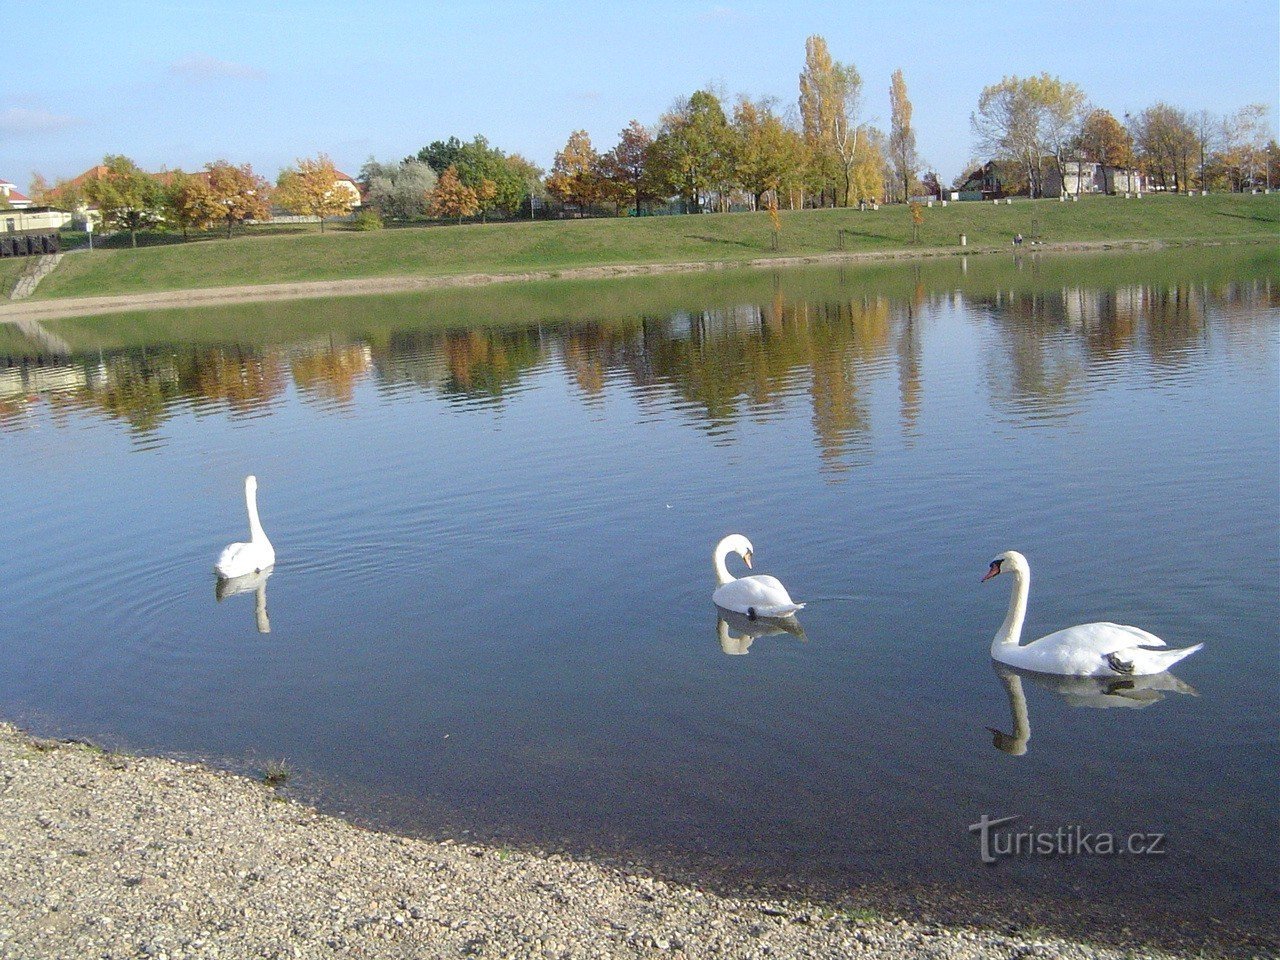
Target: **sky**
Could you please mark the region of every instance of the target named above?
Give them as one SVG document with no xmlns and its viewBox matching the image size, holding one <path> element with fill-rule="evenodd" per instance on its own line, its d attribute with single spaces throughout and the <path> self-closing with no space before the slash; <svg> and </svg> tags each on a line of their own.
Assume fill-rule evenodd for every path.
<svg viewBox="0 0 1280 960">
<path fill-rule="evenodd" d="M 1252 101 L 1269 105 L 1274 130 L 1280 72 L 1280 5 L 1274 0 L 973 0 L 951 3 L 898 0 L 766 3 L 737 0 L 428 3 L 385 0 L 376 3 L 98 0 L 85 3 L 6 4 L 6 77 L 0 85 L 0 176 L 25 189 L 34 170 L 51 180 L 79 174 L 109 153 L 127 154 L 145 169 L 197 169 L 216 158 L 249 164 L 270 179 L 297 158 L 324 152 L 352 176 L 369 156 L 397 161 L 434 140 L 483 134 L 491 144 L 547 167 L 573 130 L 585 129 L 603 153 L 632 118 L 652 125 L 676 98 L 708 86 L 726 95 L 775 96 L 784 109 L 795 104 L 806 36 L 821 34 L 838 61 L 855 64 L 864 80 L 862 118 L 888 128 L 890 73 L 901 66 L 911 96 L 921 159 L 949 182 L 974 156 L 969 119 L 982 88 L 1007 76 L 1048 72 L 1081 85 L 1093 103 L 1121 117 L 1161 100 L 1195 111 L 1231 112 Z"/>
</svg>

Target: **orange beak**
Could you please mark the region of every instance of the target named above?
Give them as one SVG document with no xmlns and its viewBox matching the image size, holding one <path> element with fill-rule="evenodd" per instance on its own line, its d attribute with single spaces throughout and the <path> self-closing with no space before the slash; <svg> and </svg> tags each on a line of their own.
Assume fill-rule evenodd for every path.
<svg viewBox="0 0 1280 960">
<path fill-rule="evenodd" d="M 1000 563 L 998 562 L 992 562 L 988 571 L 985 576 L 979 582 L 984 582 L 996 576 L 1001 572 L 1000 567 Z"/>
<path fill-rule="evenodd" d="M 748 552 L 743 555 L 744 561 L 749 569 L 753 569 L 752 560 L 752 552 Z"/>
</svg>

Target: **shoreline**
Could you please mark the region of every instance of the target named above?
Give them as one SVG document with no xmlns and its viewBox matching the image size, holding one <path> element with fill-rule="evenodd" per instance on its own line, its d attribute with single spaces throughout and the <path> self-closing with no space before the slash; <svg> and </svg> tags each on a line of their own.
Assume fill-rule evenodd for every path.
<svg viewBox="0 0 1280 960">
<path fill-rule="evenodd" d="M 914 260 L 974 255 L 982 256 L 1015 251 L 1011 246 L 977 246 L 973 247 L 938 247 L 766 257 L 737 261 L 700 261 L 620 264 L 502 273 L 474 273 L 375 277 L 198 288 L 100 296 L 25 300 L 0 303 L 0 323 L 38 322 L 137 311 L 337 297 L 347 297 L 558 280 L 619 278 L 736 269 L 765 269 Z M 1079 253 L 1114 250 L 1158 250 L 1173 246 L 1248 245 L 1263 242 L 1253 238 L 1175 241 L 1152 239 L 1049 242 L 1016 251 L 1024 254 Z"/>
<path fill-rule="evenodd" d="M 42 739 L 0 722 L 0 861 L 10 882 L 0 887 L 0 958 L 69 956 L 130 957 L 294 956 L 299 957 L 397 956 L 648 957 L 862 956 L 872 958 L 999 958 L 1031 956 L 1109 960 L 1131 957 L 1170 958 L 1181 954 L 1144 946 L 1090 946 L 1032 927 L 1002 930 L 937 923 L 799 899 L 715 893 L 701 884 L 662 880 L 586 858 L 443 840 L 415 839 L 365 828 L 278 794 L 270 785 L 199 763 L 107 752 L 87 744 Z"/>
</svg>

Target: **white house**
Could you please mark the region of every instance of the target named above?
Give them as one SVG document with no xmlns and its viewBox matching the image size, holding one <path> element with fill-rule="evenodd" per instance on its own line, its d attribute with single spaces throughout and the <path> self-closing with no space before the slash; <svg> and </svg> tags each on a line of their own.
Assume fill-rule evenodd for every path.
<svg viewBox="0 0 1280 960">
<path fill-rule="evenodd" d="M 6 180 L 0 179 L 0 198 L 7 202 L 7 206 L 12 209 L 25 209 L 34 206 L 33 201 L 17 190 L 16 185 Z"/>
<path fill-rule="evenodd" d="M 1116 167 L 1087 162 L 1063 161 L 1061 177 L 1055 165 L 1049 168 L 1044 181 L 1044 196 L 1049 198 L 1089 194 L 1111 194 L 1131 192 L 1144 192 L 1149 189 L 1145 176 L 1133 169 Z"/>
</svg>

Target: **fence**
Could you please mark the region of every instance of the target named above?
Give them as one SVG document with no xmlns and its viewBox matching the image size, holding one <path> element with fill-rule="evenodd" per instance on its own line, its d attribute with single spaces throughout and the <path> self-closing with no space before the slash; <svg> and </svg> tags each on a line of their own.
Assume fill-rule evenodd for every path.
<svg viewBox="0 0 1280 960">
<path fill-rule="evenodd" d="M 33 232 L 13 232 L 0 234 L 0 257 L 14 257 L 39 256 L 58 253 L 60 249 L 58 231 Z"/>
</svg>

